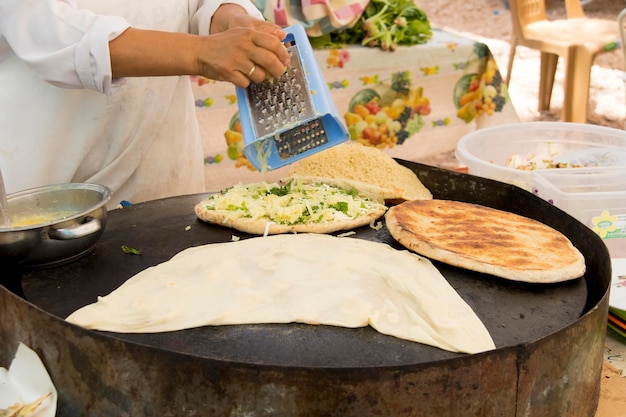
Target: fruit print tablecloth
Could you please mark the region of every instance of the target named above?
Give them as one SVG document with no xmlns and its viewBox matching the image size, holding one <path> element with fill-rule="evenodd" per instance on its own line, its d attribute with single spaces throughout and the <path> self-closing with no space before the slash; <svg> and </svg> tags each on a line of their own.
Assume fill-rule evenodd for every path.
<svg viewBox="0 0 626 417">
<path fill-rule="evenodd" d="M 516 122 L 518 118 L 512 105 L 502 76 L 489 49 L 485 44 L 444 31 L 435 29 L 431 40 L 426 44 L 400 48 L 394 52 L 352 45 L 339 49 L 316 50 L 315 54 L 332 96 L 353 140 L 382 149 L 392 156 L 408 160 L 420 160 L 433 155 L 452 151 L 460 137 L 473 130 L 494 124 Z M 193 78 L 193 87 L 205 152 L 207 186 L 209 190 L 218 190 L 236 183 L 279 179 L 286 174 L 288 167 L 262 174 L 253 169 L 242 153 L 243 140 L 238 120 L 235 90 L 231 84 L 200 78 Z"/>
</svg>

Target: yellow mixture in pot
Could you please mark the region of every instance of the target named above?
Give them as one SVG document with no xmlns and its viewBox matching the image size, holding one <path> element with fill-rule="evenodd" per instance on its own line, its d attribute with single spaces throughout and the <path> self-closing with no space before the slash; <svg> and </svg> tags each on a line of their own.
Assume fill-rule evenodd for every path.
<svg viewBox="0 0 626 417">
<path fill-rule="evenodd" d="M 66 211 L 57 211 L 42 213 L 17 214 L 11 215 L 10 228 L 19 228 L 53 222 L 62 220 L 76 213 L 72 211 L 64 210 Z"/>
</svg>

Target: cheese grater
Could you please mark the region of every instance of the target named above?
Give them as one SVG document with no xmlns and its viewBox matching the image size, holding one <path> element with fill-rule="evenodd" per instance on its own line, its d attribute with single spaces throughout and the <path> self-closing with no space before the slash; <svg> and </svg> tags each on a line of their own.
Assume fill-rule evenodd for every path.
<svg viewBox="0 0 626 417">
<path fill-rule="evenodd" d="M 293 25 L 284 29 L 287 33 L 284 43 L 291 57 L 291 63 L 283 75 L 277 78 L 267 79 L 260 83 L 253 83 L 246 88 L 236 88 L 239 113 L 244 141 L 243 151 L 248 160 L 261 172 L 278 168 L 296 161 L 307 156 L 348 140 L 349 135 L 345 127 L 341 122 L 327 85 L 322 75 L 305 31 L 301 25 Z"/>
</svg>

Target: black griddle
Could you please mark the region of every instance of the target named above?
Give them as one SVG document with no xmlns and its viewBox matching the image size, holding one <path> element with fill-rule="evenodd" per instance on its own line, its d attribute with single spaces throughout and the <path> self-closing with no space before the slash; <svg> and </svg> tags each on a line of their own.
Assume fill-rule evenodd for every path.
<svg viewBox="0 0 626 417">
<path fill-rule="evenodd" d="M 139 271 L 166 260 L 187 247 L 231 240 L 233 234 L 243 238 L 253 237 L 197 221 L 192 209 L 203 195 L 185 196 L 150 202 L 110 212 L 107 229 L 92 253 L 77 261 L 52 269 L 2 271 L 0 294 L 0 363 L 8 365 L 20 341 L 37 351 L 59 392 L 57 416 L 174 417 L 190 416 L 361 417 L 365 416 L 410 417 L 508 416 L 513 417 L 593 417 L 598 404 L 611 276 L 609 253 L 601 239 L 587 227 L 541 199 L 517 187 L 469 175 L 399 160 L 415 172 L 436 198 L 477 203 L 537 219 L 564 233 L 584 254 L 587 270 L 584 277 L 563 283 L 548 285 L 522 284 L 435 263 L 459 294 L 472 306 L 493 336 L 498 349 L 473 355 L 458 354 L 380 334 L 370 328 L 353 329 L 295 324 L 208 327 L 160 334 L 142 335 L 105 333 L 84 329 L 62 320 L 67 314 L 112 290 Z M 398 246 L 384 229 L 359 228 L 355 238 L 375 240 Z M 143 250 L 141 256 L 124 254 L 121 245 Z"/>
<path fill-rule="evenodd" d="M 84 305 L 95 302 L 98 296 L 108 294 L 139 271 L 167 260 L 177 253 L 192 246 L 231 241 L 234 235 L 242 239 L 263 238 L 242 233 L 232 229 L 208 224 L 197 219 L 192 209 L 205 195 L 192 195 L 149 202 L 111 211 L 105 232 L 92 253 L 80 260 L 57 268 L 26 271 L 22 278 L 22 289 L 26 299 L 47 312 L 62 318 Z M 331 368 L 393 366 L 422 363 L 446 359 L 463 355 L 381 334 L 370 328 L 351 329 L 300 324 L 211 326 L 174 332 L 151 334 L 124 334 L 104 333 L 111 337 L 138 344 L 215 360 L 284 366 L 321 367 Z M 586 310 L 589 295 L 585 278 L 549 285 L 519 283 L 434 262 L 435 266 L 473 309 L 486 326 L 498 349 L 540 339 L 576 321 Z M 499 184 L 494 192 L 472 187 L 482 204 L 502 208 L 553 223 L 564 215 L 560 211 L 527 192 Z M 422 179 L 436 197 L 473 201 L 472 194 L 467 192 L 467 175 L 422 168 Z M 357 238 L 387 243 L 399 249 L 405 249 L 392 238 L 385 227 L 378 230 L 367 226 L 355 229 Z M 123 244 L 141 251 L 141 255 L 127 254 L 122 249 Z M 569 218 L 565 224 L 577 224 Z M 414 170 L 420 165 L 409 164 Z M 571 228 L 564 230 L 571 236 Z"/>
</svg>

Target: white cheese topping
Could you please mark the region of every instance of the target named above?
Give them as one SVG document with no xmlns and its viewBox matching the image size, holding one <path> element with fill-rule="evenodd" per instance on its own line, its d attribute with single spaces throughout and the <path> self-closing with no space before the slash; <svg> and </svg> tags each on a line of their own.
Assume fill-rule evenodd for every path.
<svg viewBox="0 0 626 417">
<path fill-rule="evenodd" d="M 289 225 L 305 223 L 330 223 L 355 219 L 368 213 L 374 208 L 384 208 L 384 203 L 373 201 L 367 197 L 359 194 L 354 190 L 346 190 L 336 186 L 322 183 L 310 184 L 297 180 L 293 180 L 283 186 L 273 183 L 265 182 L 234 186 L 220 193 L 211 195 L 201 203 L 207 210 L 227 211 L 225 222 L 233 218 L 248 218 L 254 220 L 265 219 L 276 224 Z"/>
</svg>

